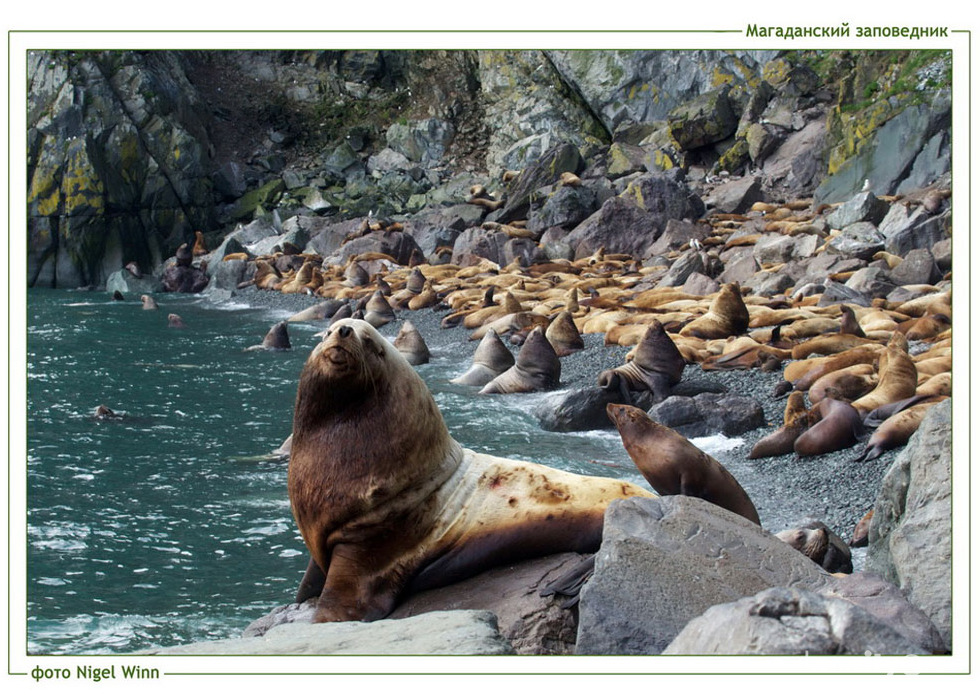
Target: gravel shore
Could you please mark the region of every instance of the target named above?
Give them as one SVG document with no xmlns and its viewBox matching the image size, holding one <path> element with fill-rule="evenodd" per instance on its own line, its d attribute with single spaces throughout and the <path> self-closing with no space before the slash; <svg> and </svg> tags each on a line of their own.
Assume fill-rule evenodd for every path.
<svg viewBox="0 0 980 695">
<path fill-rule="evenodd" d="M 781 378 L 780 373 L 766 373 L 756 370 L 737 370 L 706 373 L 697 365 L 687 365 L 682 381 L 707 379 L 724 384 L 728 391 L 755 399 L 763 408 L 767 425 L 730 440 L 731 449 L 714 455 L 739 481 L 753 500 L 765 528 L 774 532 L 795 527 L 807 520 L 820 520 L 848 541 L 857 522 L 872 506 L 879 490 L 881 480 L 900 449 L 889 452 L 870 462 L 858 462 L 854 460 L 864 448 L 862 444 L 821 456 L 800 458 L 793 454 L 764 459 L 750 460 L 746 458 L 755 442 L 782 424 L 785 398 L 773 398 L 772 389 Z M 586 349 L 562 358 L 562 389 L 593 385 L 599 371 L 622 363 L 626 348 L 604 346 L 602 335 L 584 335 Z M 467 332 L 462 328 L 444 329 L 439 325 L 445 311 L 423 310 L 418 312 L 398 311 L 398 319 L 410 319 L 419 330 L 431 349 L 459 346 L 465 361 L 476 347 L 467 340 Z M 303 295 L 288 295 L 249 288 L 236 293 L 232 300 L 286 314 L 306 308 L 319 300 Z M 864 548 L 853 551 L 856 571 L 863 566 Z M 397 333 L 397 327 L 393 324 L 381 331 L 391 338 Z"/>
</svg>

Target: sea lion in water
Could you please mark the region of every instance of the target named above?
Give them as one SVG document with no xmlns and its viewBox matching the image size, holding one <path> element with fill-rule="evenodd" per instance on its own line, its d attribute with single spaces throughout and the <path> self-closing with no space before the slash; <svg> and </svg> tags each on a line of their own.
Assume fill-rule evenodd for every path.
<svg viewBox="0 0 980 695">
<path fill-rule="evenodd" d="M 693 445 L 684 437 L 670 428 L 655 422 L 642 410 L 633 406 L 620 404 L 607 404 L 607 414 L 618 430 L 627 453 L 657 492 L 662 495 L 679 494 L 698 497 L 742 516 L 759 525 L 759 516 L 748 495 L 729 471 L 716 460 Z"/>
<path fill-rule="evenodd" d="M 805 405 L 803 392 L 793 391 L 789 396 L 784 412 L 784 424 L 775 431 L 756 442 L 747 458 L 751 459 L 771 457 L 792 453 L 795 441 L 809 427 L 808 416 L 808 410 Z"/>
<path fill-rule="evenodd" d="M 291 346 L 287 329 L 287 321 L 280 321 L 271 328 L 266 335 L 261 344 L 248 347 L 245 351 L 268 350 L 290 350 Z"/>
<path fill-rule="evenodd" d="M 829 572 L 834 573 L 851 573 L 853 569 L 851 554 L 850 550 L 843 540 L 823 523 L 816 521 L 811 521 L 798 528 L 787 530 L 774 534 L 779 538 L 805 555 Z"/>
<path fill-rule="evenodd" d="M 635 496 L 654 497 L 647 489 L 623 481 L 571 474 L 544 466 L 472 452 L 451 438 L 430 390 L 398 351 L 367 322 L 347 319 L 335 323 L 309 356 L 300 375 L 295 404 L 288 484 L 292 512 L 312 558 L 296 596 L 297 603 L 319 596 L 313 622 L 380 619 L 388 615 L 404 595 L 456 582 L 493 566 L 526 558 L 568 551 L 593 552 L 600 545 L 604 511 L 612 500 Z"/>
<path fill-rule="evenodd" d="M 801 457 L 810 456 L 828 453 L 849 447 L 856 443 L 865 432 L 860 415 L 850 404 L 828 396 L 810 410 L 810 427 L 794 441 L 794 451 Z"/>
<path fill-rule="evenodd" d="M 671 387 L 680 382 L 686 362 L 673 341 L 668 335 L 660 322 L 655 319 L 644 333 L 633 354 L 633 359 L 614 369 L 601 372 L 598 378 L 598 385 L 602 388 L 611 391 L 618 391 L 626 402 L 631 402 L 629 392 L 648 390 L 658 402 L 670 395 Z"/>
<path fill-rule="evenodd" d="M 496 332 L 491 329 L 483 337 L 474 354 L 471 367 L 463 374 L 451 380 L 451 383 L 482 387 L 514 365 L 515 359 L 511 352 L 500 339 Z"/>
<path fill-rule="evenodd" d="M 560 381 L 561 367 L 560 359 L 544 334 L 543 330 L 540 326 L 533 329 L 519 352 L 514 365 L 488 383 L 480 390 L 479 394 L 493 394 L 516 393 L 556 389 Z"/>
<path fill-rule="evenodd" d="M 394 347 L 402 354 L 411 365 L 415 366 L 428 363 L 430 358 L 430 352 L 422 336 L 418 330 L 410 321 L 406 320 L 402 325 L 397 336 L 393 342 Z"/>
<path fill-rule="evenodd" d="M 145 294 L 141 296 L 142 308 L 145 310 L 157 310 L 159 307 L 156 301 L 150 296 Z"/>
<path fill-rule="evenodd" d="M 170 313 L 168 316 L 168 327 L 178 329 L 182 329 L 186 327 L 182 319 L 178 314 L 174 313 Z"/>
</svg>

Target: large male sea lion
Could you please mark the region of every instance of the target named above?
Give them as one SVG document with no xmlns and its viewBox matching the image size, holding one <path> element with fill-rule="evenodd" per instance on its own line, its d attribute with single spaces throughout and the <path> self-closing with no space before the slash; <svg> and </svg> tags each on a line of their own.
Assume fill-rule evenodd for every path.
<svg viewBox="0 0 980 695">
<path fill-rule="evenodd" d="M 386 617 L 404 595 L 458 581 L 499 563 L 565 551 L 592 552 L 600 545 L 604 510 L 613 499 L 654 495 L 640 486 L 609 478 L 586 477 L 532 464 L 472 452 L 452 439 L 429 389 L 400 353 L 367 322 L 347 319 L 335 323 L 309 356 L 301 373 L 295 404 L 288 484 L 292 512 L 312 558 L 297 594 L 298 603 L 319 596 L 314 621 L 373 620 Z"/>
<path fill-rule="evenodd" d="M 613 403 L 607 405 L 607 413 L 618 430 L 627 453 L 658 493 L 662 495 L 679 494 L 698 497 L 742 516 L 759 525 L 759 516 L 748 495 L 729 471 L 716 460 L 692 444 L 684 437 L 670 428 L 655 422 L 642 410 L 633 406 Z"/>
<path fill-rule="evenodd" d="M 675 344 L 659 321 L 654 320 L 644 333 L 633 354 L 633 359 L 614 369 L 604 371 L 599 374 L 598 385 L 603 389 L 619 393 L 625 401 L 631 402 L 629 391 L 649 391 L 658 402 L 670 395 L 671 387 L 680 382 L 686 362 Z"/>
</svg>

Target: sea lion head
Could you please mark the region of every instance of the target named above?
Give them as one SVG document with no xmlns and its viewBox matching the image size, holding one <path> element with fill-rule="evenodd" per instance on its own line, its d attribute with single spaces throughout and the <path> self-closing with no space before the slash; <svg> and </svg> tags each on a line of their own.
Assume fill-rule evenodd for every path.
<svg viewBox="0 0 980 695">
<path fill-rule="evenodd" d="M 310 354 L 304 369 L 304 375 L 308 370 L 326 388 L 365 389 L 374 387 L 377 380 L 388 371 L 385 362 L 387 341 L 367 321 L 345 318 L 334 322 L 324 333 L 323 339 Z"/>
</svg>

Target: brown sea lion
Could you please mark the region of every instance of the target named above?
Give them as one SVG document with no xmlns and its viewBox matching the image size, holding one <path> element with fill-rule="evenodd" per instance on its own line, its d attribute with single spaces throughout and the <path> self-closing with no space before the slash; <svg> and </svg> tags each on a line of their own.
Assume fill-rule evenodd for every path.
<svg viewBox="0 0 980 695">
<path fill-rule="evenodd" d="M 601 372 L 598 378 L 598 385 L 605 390 L 618 391 L 626 402 L 632 402 L 629 395 L 631 391 L 650 391 L 658 402 L 669 396 L 671 387 L 680 382 L 686 362 L 674 342 L 666 332 L 662 324 L 655 320 L 646 329 L 642 338 L 632 353 L 632 359 L 614 369 Z"/>
<path fill-rule="evenodd" d="M 174 313 L 170 313 L 168 316 L 168 327 L 178 329 L 182 329 L 186 327 L 182 319 L 178 314 Z"/>
<path fill-rule="evenodd" d="M 494 394 L 517 393 L 555 389 L 560 383 L 561 366 L 560 359 L 544 334 L 544 330 L 539 326 L 533 329 L 519 351 L 514 365 L 488 383 L 480 390 L 479 394 Z"/>
<path fill-rule="evenodd" d="M 292 512 L 312 558 L 296 596 L 297 603 L 318 597 L 314 621 L 374 620 L 386 617 L 405 595 L 459 581 L 495 565 L 564 551 L 593 552 L 600 545 L 604 511 L 613 499 L 655 496 L 642 487 L 614 479 L 580 476 L 542 466 L 473 452 L 452 439 L 429 389 L 400 353 L 367 322 L 347 319 L 334 324 L 326 338 L 313 349 L 301 373 L 295 402 L 288 484 Z"/>
<path fill-rule="evenodd" d="M 794 441 L 794 450 L 798 456 L 803 457 L 828 453 L 849 447 L 856 443 L 863 434 L 864 430 L 860 414 L 849 404 L 831 397 L 826 397 L 810 410 L 810 427 Z"/>
<path fill-rule="evenodd" d="M 749 323 L 749 314 L 742 297 L 737 283 L 726 283 L 721 289 L 710 305 L 707 313 L 694 319 L 680 330 L 680 335 L 697 337 L 706 339 L 721 338 L 742 334 L 746 331 Z"/>
<path fill-rule="evenodd" d="M 937 403 L 946 400 L 949 396 L 933 396 L 902 409 L 884 420 L 874 431 L 868 441 L 864 450 L 855 461 L 869 461 L 877 458 L 882 455 L 885 451 L 905 445 L 918 428 L 929 409 Z"/>
<path fill-rule="evenodd" d="M 831 393 L 839 400 L 852 401 L 870 392 L 875 386 L 877 382 L 877 375 L 872 364 L 864 363 L 842 368 L 820 377 L 810 387 L 807 393 L 811 404 L 815 405 Z"/>
<path fill-rule="evenodd" d="M 852 547 L 865 547 L 868 545 L 870 524 L 875 510 L 872 508 L 861 518 L 855 526 L 849 545 Z"/>
<path fill-rule="evenodd" d="M 195 240 L 192 251 L 192 255 L 195 257 L 208 254 L 203 233 L 200 231 L 195 231 Z"/>
<path fill-rule="evenodd" d="M 176 249 L 175 256 L 176 265 L 180 267 L 188 267 L 191 265 L 193 258 L 192 248 L 187 243 L 183 243 Z"/>
<path fill-rule="evenodd" d="M 585 347 L 584 341 L 569 312 L 563 310 L 552 319 L 545 332 L 545 336 L 552 345 L 559 357 L 565 356 L 581 350 Z"/>
<path fill-rule="evenodd" d="M 779 538 L 805 555 L 829 572 L 834 573 L 850 573 L 854 570 L 850 550 L 843 540 L 823 523 L 816 521 L 811 521 L 798 528 L 787 530 L 774 534 Z"/>
<path fill-rule="evenodd" d="M 300 311 L 287 318 L 287 322 L 299 322 L 322 321 L 330 318 L 344 303 L 342 300 L 331 299 L 324 301 Z"/>
<path fill-rule="evenodd" d="M 120 419 L 122 416 L 103 404 L 99 404 L 94 411 L 92 417 L 97 420 L 103 420 Z"/>
<path fill-rule="evenodd" d="M 699 449 L 674 430 L 655 422 L 642 410 L 630 405 L 609 403 L 606 408 L 607 414 L 618 430 L 627 453 L 656 491 L 662 495 L 679 494 L 698 497 L 742 516 L 759 525 L 759 516 L 750 498 L 731 473 L 716 460 Z"/>
<path fill-rule="evenodd" d="M 861 338 L 865 337 L 865 333 L 860 325 L 853 309 L 849 306 L 842 304 L 840 308 L 841 309 L 840 326 L 840 334 L 845 335 L 853 335 Z"/>
<path fill-rule="evenodd" d="M 157 303 L 152 296 L 145 295 L 141 295 L 142 309 L 147 310 L 156 310 L 160 308 Z"/>
<path fill-rule="evenodd" d="M 792 383 L 797 390 L 808 390 L 820 377 L 846 367 L 864 363 L 869 364 L 874 363 L 883 350 L 882 345 L 873 345 L 864 345 L 823 357 L 813 358 L 791 362 L 784 368 L 783 375 L 785 380 Z"/>
<path fill-rule="evenodd" d="M 784 422 L 782 426 L 772 433 L 760 439 L 752 448 L 747 458 L 752 459 L 771 457 L 792 453 L 795 441 L 808 428 L 808 410 L 805 404 L 803 392 L 793 391 L 789 396 L 784 412 Z"/>
<path fill-rule="evenodd" d="M 416 366 L 428 363 L 430 359 L 430 352 L 420 332 L 411 322 L 406 320 L 402 325 L 393 343 L 394 347 L 402 354 L 411 365 Z"/>
<path fill-rule="evenodd" d="M 474 354 L 471 367 L 463 374 L 451 380 L 451 383 L 482 387 L 514 365 L 515 359 L 512 353 L 504 344 L 494 330 L 489 330 L 479 344 Z"/>
<path fill-rule="evenodd" d="M 287 321 L 279 321 L 268 331 L 261 344 L 248 347 L 246 351 L 268 350 L 277 351 L 291 350 L 291 346 L 287 329 Z"/>
</svg>

